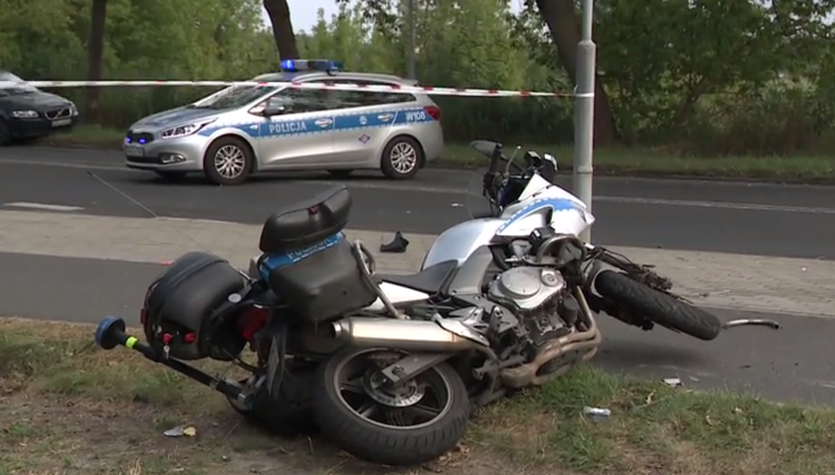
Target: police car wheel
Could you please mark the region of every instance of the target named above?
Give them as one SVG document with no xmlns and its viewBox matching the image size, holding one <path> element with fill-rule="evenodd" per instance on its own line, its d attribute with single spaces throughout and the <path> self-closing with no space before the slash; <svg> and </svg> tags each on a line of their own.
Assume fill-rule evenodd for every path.
<svg viewBox="0 0 835 475">
<path fill-rule="evenodd" d="M 423 153 L 419 143 L 410 137 L 395 137 L 385 148 L 382 155 L 381 166 L 381 170 L 386 177 L 392 179 L 408 179 L 414 177 L 420 168 L 423 158 Z"/>
<path fill-rule="evenodd" d="M 4 120 L 0 118 L 0 146 L 10 145 L 12 141 L 11 132 L 8 126 Z"/>
<path fill-rule="evenodd" d="M 204 171 L 208 179 L 219 185 L 236 185 L 245 181 L 253 168 L 254 157 L 249 147 L 240 139 L 233 137 L 221 137 L 209 147 L 204 158 Z"/>
</svg>

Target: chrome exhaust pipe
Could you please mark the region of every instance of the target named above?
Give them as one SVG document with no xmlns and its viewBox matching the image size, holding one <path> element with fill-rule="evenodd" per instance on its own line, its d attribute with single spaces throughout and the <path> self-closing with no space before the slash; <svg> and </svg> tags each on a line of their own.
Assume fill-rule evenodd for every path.
<svg viewBox="0 0 835 475">
<path fill-rule="evenodd" d="M 481 344 L 445 329 L 437 323 L 431 321 L 362 317 L 349 317 L 337 321 L 332 324 L 335 338 L 342 340 L 353 346 L 364 348 L 373 347 L 396 348 L 416 352 L 455 352 L 473 349 L 480 349 Z"/>
</svg>

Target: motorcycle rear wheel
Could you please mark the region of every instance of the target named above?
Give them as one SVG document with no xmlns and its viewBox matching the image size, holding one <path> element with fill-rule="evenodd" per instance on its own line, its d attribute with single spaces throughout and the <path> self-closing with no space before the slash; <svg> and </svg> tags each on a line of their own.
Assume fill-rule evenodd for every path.
<svg viewBox="0 0 835 475">
<path fill-rule="evenodd" d="M 722 324 L 717 317 L 706 311 L 679 300 L 672 296 L 649 287 L 628 277 L 624 274 L 607 270 L 599 273 L 595 279 L 594 287 L 600 295 L 630 309 L 640 316 L 644 316 L 651 321 L 663 326 L 678 330 L 696 338 L 707 341 L 713 340 L 721 333 Z"/>
<path fill-rule="evenodd" d="M 392 350 L 350 348 L 335 354 L 320 366 L 313 401 L 315 417 L 320 430 L 344 450 L 366 461 L 393 466 L 415 465 L 435 459 L 455 447 L 466 431 L 471 411 L 471 405 L 465 385 L 455 370 L 444 362 L 427 370 L 406 383 L 407 387 L 400 394 L 373 387 L 376 383 L 375 375 L 381 367 L 370 357 L 375 354 L 392 353 Z"/>
</svg>

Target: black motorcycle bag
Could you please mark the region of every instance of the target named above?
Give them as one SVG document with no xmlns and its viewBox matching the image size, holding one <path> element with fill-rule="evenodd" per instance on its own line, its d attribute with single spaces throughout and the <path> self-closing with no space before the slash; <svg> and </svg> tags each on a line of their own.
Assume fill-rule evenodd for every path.
<svg viewBox="0 0 835 475">
<path fill-rule="evenodd" d="M 207 345 L 210 320 L 214 312 L 226 302 L 230 294 L 242 291 L 246 286 L 246 281 L 235 268 L 222 258 L 203 252 L 189 252 L 180 257 L 164 270 L 149 288 L 145 303 L 144 314 L 144 329 L 149 343 L 159 345 L 160 336 L 153 333 L 152 325 L 160 325 L 164 331 L 176 335 L 169 344 L 169 356 L 187 361 L 209 357 Z M 195 334 L 193 341 L 185 341 L 184 336 L 189 333 Z"/>
<path fill-rule="evenodd" d="M 314 323 L 320 323 L 338 318 L 347 313 L 359 310 L 373 303 L 377 297 L 376 291 L 364 278 L 352 251 L 352 247 L 343 234 L 340 233 L 302 250 L 265 257 L 261 263 L 261 273 L 266 276 L 271 288 L 281 301 L 286 302 L 301 318 Z"/>
</svg>

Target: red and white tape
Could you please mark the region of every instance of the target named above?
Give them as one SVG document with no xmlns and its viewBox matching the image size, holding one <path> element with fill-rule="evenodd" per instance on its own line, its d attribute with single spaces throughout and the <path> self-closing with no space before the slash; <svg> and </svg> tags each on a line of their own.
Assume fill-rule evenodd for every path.
<svg viewBox="0 0 835 475">
<path fill-rule="evenodd" d="M 490 89 L 451 88 L 446 87 L 412 86 L 336 84 L 305 82 L 265 82 L 243 81 L 172 81 L 162 80 L 144 81 L 31 81 L 23 83 L 17 82 L 0 82 L 0 88 L 19 86 L 23 84 L 35 87 L 44 88 L 95 87 L 138 87 L 171 86 L 223 87 L 234 86 L 255 86 L 288 87 L 303 89 L 319 89 L 382 92 L 420 94 L 447 96 L 491 97 L 594 97 L 593 93 L 586 94 L 551 92 L 521 91 Z"/>
</svg>

